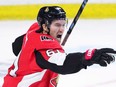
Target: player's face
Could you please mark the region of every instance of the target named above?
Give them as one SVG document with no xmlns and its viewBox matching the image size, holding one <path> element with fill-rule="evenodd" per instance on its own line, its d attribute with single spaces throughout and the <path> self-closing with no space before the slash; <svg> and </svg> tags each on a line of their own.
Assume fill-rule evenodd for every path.
<svg viewBox="0 0 116 87">
<path fill-rule="evenodd" d="M 58 42 L 61 42 L 61 38 L 63 34 L 65 28 L 66 22 L 65 20 L 55 20 L 51 23 L 50 28 L 50 35 L 54 37 Z"/>
</svg>

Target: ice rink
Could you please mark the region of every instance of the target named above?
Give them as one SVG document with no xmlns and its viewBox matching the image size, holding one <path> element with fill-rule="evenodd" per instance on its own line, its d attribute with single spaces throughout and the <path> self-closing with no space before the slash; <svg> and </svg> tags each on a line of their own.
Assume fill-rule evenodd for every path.
<svg viewBox="0 0 116 87">
<path fill-rule="evenodd" d="M 90 48 L 100 48 L 107 47 L 114 48 L 116 51 L 116 19 L 95 19 L 97 20 L 91 19 L 87 20 L 83 19 L 79 19 L 70 36 L 64 48 L 65 49 L 67 53 L 72 52 L 83 52 Z M 60 75 L 58 86 L 59 87 L 116 87 L 116 62 L 112 62 L 108 67 L 101 67 L 97 65 L 94 65 L 85 70 L 84 69 L 77 73 L 68 75 Z M 3 81 L 3 76 L 7 73 L 7 69 L 13 62 L 16 57 L 13 54 L 11 45 L 15 38 L 25 33 L 28 29 L 31 24 L 36 21 L 32 20 L 34 21 L 0 21 L 0 62 L 0 87 Z M 69 23 L 67 27 L 68 28 L 72 20 L 69 20 Z M 67 29 L 66 30 L 64 34 L 65 36 Z"/>
</svg>

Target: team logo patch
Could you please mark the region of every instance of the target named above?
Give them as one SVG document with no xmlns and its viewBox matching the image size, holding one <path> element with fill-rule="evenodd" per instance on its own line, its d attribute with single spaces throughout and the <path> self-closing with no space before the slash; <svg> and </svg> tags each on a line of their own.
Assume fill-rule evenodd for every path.
<svg viewBox="0 0 116 87">
<path fill-rule="evenodd" d="M 49 10 L 48 6 L 45 10 L 45 12 L 48 12 Z"/>
<path fill-rule="evenodd" d="M 45 36 L 40 36 L 42 42 L 43 41 L 53 41 L 53 39 L 49 37 Z"/>
</svg>

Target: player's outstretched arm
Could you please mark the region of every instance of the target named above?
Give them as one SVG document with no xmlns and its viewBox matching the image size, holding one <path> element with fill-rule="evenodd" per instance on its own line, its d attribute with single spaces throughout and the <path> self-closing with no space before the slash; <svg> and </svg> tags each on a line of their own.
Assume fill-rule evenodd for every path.
<svg viewBox="0 0 116 87">
<path fill-rule="evenodd" d="M 64 54 L 62 53 L 56 53 L 54 58 L 53 56 L 49 58 L 53 58 L 54 59 L 50 59 L 53 61 L 49 61 L 45 60 L 41 52 L 40 52 L 36 50 L 35 51 L 36 61 L 39 66 L 44 69 L 49 69 L 57 73 L 62 74 L 70 74 L 78 72 L 82 69 L 86 69 L 88 65 L 89 66 L 90 66 L 94 64 L 98 64 L 102 66 L 107 66 L 107 64 L 109 64 L 115 60 L 115 57 L 112 55 L 110 54 L 116 54 L 116 51 L 112 50 L 114 49 L 108 48 L 101 48 L 103 49 L 99 49 L 87 50 L 86 52 L 82 53 L 78 52 L 76 53 L 69 53 L 69 54 L 64 56 Z M 61 62 L 63 63 L 58 63 Z M 61 56 L 58 56 L 59 55 Z"/>
</svg>

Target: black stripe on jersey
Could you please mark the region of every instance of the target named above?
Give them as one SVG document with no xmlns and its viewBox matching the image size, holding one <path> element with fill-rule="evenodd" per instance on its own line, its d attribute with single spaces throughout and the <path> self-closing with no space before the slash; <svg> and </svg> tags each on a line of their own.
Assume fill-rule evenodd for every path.
<svg viewBox="0 0 116 87">
<path fill-rule="evenodd" d="M 18 56 L 19 52 L 20 53 L 22 46 L 23 42 L 23 39 L 25 35 L 26 34 L 22 35 L 16 38 L 14 42 L 12 43 L 12 47 L 13 53 L 16 55 L 14 56 Z"/>
<path fill-rule="evenodd" d="M 86 68 L 86 66 L 84 66 L 82 62 L 84 61 L 82 61 L 83 53 L 72 53 L 67 55 L 63 65 L 58 65 L 53 63 L 49 63 L 51 62 L 45 60 L 40 52 L 39 52 L 35 50 L 36 61 L 38 65 L 39 66 L 44 69 L 49 69 L 57 73 L 62 74 L 70 74 L 75 73 L 79 71 L 83 68 Z"/>
</svg>

